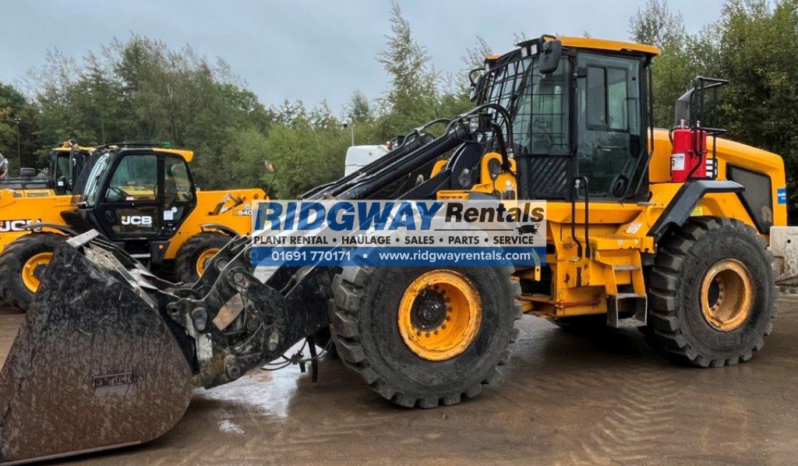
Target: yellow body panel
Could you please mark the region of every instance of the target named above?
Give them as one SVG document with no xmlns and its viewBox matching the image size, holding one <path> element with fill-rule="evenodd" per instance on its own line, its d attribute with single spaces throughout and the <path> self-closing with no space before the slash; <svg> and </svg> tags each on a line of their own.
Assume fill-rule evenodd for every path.
<svg viewBox="0 0 798 466">
<path fill-rule="evenodd" d="M 261 189 L 240 189 L 242 190 L 218 191 L 197 191 L 197 205 L 194 210 L 181 226 L 170 242 L 165 257 L 168 261 L 175 258 L 181 246 L 191 237 L 202 232 L 202 225 L 212 223 L 223 225 L 234 230 L 240 235 L 249 234 L 252 230 L 252 211 L 251 206 L 253 200 L 263 200 L 267 199 L 265 192 Z M 241 204 L 223 213 L 213 216 L 213 211 L 228 193 L 244 201 Z"/>
<path fill-rule="evenodd" d="M 731 164 L 743 168 L 762 173 L 771 179 L 772 186 L 773 224 L 777 226 L 787 226 L 787 205 L 777 203 L 777 189 L 786 187 L 786 177 L 783 160 L 779 155 L 739 143 L 725 139 L 717 139 L 718 179 L 726 180 L 727 165 Z M 657 129 L 655 133 L 654 151 L 650 165 L 650 181 L 653 184 L 670 182 L 670 166 L 671 146 L 667 130 Z M 724 199 L 728 200 L 735 195 L 712 195 L 707 197 L 701 205 L 707 207 L 706 215 L 714 215 L 710 212 L 717 212 Z M 708 148 L 711 157 L 714 146 L 713 138 L 708 138 Z M 743 218 L 748 218 L 747 214 L 741 214 Z M 737 215 L 733 218 L 742 218 Z"/>
<path fill-rule="evenodd" d="M 14 191 L 3 188 L 0 192 L 0 252 L 9 244 L 22 235 L 29 234 L 30 231 L 18 229 L 23 225 L 36 222 L 66 225 L 59 213 L 72 208 L 70 195 L 57 196 L 53 195 L 42 197 L 23 197 L 19 195 L 25 191 Z"/>
<path fill-rule="evenodd" d="M 649 232 L 666 209 L 673 201 L 683 184 L 669 182 L 671 145 L 666 131 L 656 131 L 654 151 L 650 167 L 650 199 L 646 202 L 591 201 L 589 208 L 590 234 L 589 239 L 590 255 L 586 255 L 585 222 L 585 207 L 582 201 L 576 204 L 575 235 L 572 235 L 572 203 L 564 201 L 551 201 L 547 203 L 547 236 L 548 250 L 546 262 L 552 273 L 550 292 L 545 294 L 524 294 L 520 297 L 525 311 L 544 317 L 557 318 L 580 315 L 607 313 L 607 296 L 618 296 L 620 287 L 645 297 L 646 291 L 642 269 L 642 253 L 656 254 L 656 244 Z M 726 140 L 717 140 L 717 155 L 719 170 L 718 180 L 725 180 L 727 164 L 732 164 L 765 174 L 771 179 L 773 214 L 773 224 L 778 227 L 787 225 L 787 205 L 777 203 L 777 190 L 786 186 L 783 160 L 779 156 L 752 147 Z M 480 182 L 468 191 L 450 190 L 438 192 L 438 199 L 467 199 L 470 192 L 491 193 L 500 191 L 505 202 L 513 202 L 506 195 L 507 191 L 518 192 L 513 173 L 502 173 L 495 181 L 490 178 L 488 163 L 491 159 L 501 159 L 499 154 L 491 153 L 484 156 L 481 165 Z M 692 215 L 736 219 L 754 227 L 754 222 L 735 193 L 715 193 L 704 197 Z M 522 281 L 541 281 L 541 267 L 518 268 L 515 275 Z M 578 250 L 581 242 L 583 253 L 580 257 Z M 511 172 L 515 172 L 514 159 Z"/>
</svg>

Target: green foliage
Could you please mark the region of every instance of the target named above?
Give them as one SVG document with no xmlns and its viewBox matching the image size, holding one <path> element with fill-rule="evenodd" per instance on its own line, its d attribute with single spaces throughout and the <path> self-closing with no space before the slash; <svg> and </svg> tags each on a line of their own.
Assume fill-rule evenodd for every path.
<svg viewBox="0 0 798 466">
<path fill-rule="evenodd" d="M 721 18 L 693 36 L 684 31 L 680 14 L 671 12 L 665 2 L 650 0 L 645 8 L 632 18 L 630 31 L 634 40 L 653 43 L 663 48 L 663 56 L 655 60 L 656 123 L 670 127 L 673 123 L 673 104 L 676 98 L 690 87 L 695 76 L 702 75 L 727 79 L 731 82 L 722 93 L 717 125 L 729 129 L 728 138 L 780 154 L 786 162 L 792 218 L 798 205 L 796 193 L 798 182 L 798 114 L 794 110 L 798 103 L 798 0 L 727 0 L 723 7 Z"/>
<path fill-rule="evenodd" d="M 36 96 L 41 124 L 39 154 L 45 154 L 51 146 L 67 139 L 75 139 L 85 146 L 124 141 L 170 141 L 174 147 L 186 147 L 196 150 L 196 160 L 193 169 L 197 183 L 205 189 L 242 186 L 253 179 L 252 173 L 263 171 L 261 167 L 235 171 L 218 169 L 229 165 L 225 159 L 231 145 L 238 147 L 237 136 L 253 131 L 267 132 L 275 116 L 261 104 L 253 93 L 239 85 L 223 61 L 213 64 L 187 47 L 177 51 L 171 50 L 162 42 L 134 34 L 127 42 L 114 41 L 105 47 L 101 56 L 90 54 L 84 58 L 80 65 L 56 52 L 48 53 L 46 66 L 32 77 L 38 91 Z"/>
<path fill-rule="evenodd" d="M 10 172 L 12 176 L 17 174 L 20 167 L 35 165 L 35 158 L 32 154 L 36 149 L 38 125 L 38 115 L 35 107 L 28 102 L 21 92 L 14 87 L 0 82 L 0 152 L 9 160 Z M 19 142 L 17 132 L 19 129 Z"/>
<path fill-rule="evenodd" d="M 671 127 L 674 123 L 674 102 L 691 87 L 693 79 L 701 72 L 697 56 L 697 48 L 702 39 L 689 35 L 685 30 L 681 13 L 671 11 L 666 0 L 648 0 L 646 6 L 638 11 L 630 20 L 630 29 L 631 39 L 635 42 L 654 45 L 662 50 L 662 55 L 655 59 L 654 76 L 655 103 L 654 107 L 655 125 L 662 127 Z"/>
<path fill-rule="evenodd" d="M 277 169 L 276 178 L 273 189 L 282 198 L 292 198 L 320 184 L 340 178 L 344 171 L 344 155 L 350 143 L 349 132 L 338 126 L 320 127 L 312 125 L 309 119 L 295 120 L 291 126 L 281 124 L 273 127 L 265 143 L 265 152 L 275 164 Z M 262 176 L 264 181 L 271 180 L 271 174 Z"/>
</svg>

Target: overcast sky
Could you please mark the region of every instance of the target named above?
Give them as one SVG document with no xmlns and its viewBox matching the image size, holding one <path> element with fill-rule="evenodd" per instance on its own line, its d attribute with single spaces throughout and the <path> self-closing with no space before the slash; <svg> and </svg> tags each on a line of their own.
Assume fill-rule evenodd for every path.
<svg viewBox="0 0 798 466">
<path fill-rule="evenodd" d="M 242 78 L 266 105 L 281 103 L 285 99 L 302 99 L 309 107 L 327 99 L 334 111 L 339 112 L 354 90 L 359 89 L 372 98 L 381 96 L 387 85 L 385 74 L 374 58 L 385 46 L 385 34 L 389 32 L 390 3 L 386 0 L 225 0 L 202 1 L 196 0 L 0 0 L 0 81 L 16 83 L 30 68 L 42 65 L 46 50 L 56 47 L 68 56 L 79 57 L 116 37 L 126 39 L 131 32 L 160 39 L 176 49 L 188 43 L 198 52 L 210 58 L 221 57 L 230 64 L 233 72 Z M 461 58 L 479 35 L 486 39 L 496 53 L 512 49 L 514 34 L 523 32 L 530 38 L 546 33 L 580 35 L 587 31 L 594 37 L 627 40 L 629 17 L 646 2 L 642 0 L 515 0 L 399 0 L 400 4 L 413 29 L 417 41 L 428 49 L 435 67 L 444 72 L 454 72 L 463 67 Z M 671 7 L 683 13 L 688 31 L 693 32 L 718 18 L 722 0 L 670 0 Z"/>
</svg>

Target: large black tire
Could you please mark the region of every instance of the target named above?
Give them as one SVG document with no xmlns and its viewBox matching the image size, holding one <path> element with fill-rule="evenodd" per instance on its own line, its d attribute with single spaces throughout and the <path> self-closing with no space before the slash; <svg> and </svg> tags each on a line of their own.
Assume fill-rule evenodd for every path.
<svg viewBox="0 0 798 466">
<path fill-rule="evenodd" d="M 51 253 L 66 240 L 64 236 L 52 233 L 31 233 L 20 237 L 7 246 L 0 255 L 0 296 L 13 306 L 23 311 L 28 311 L 35 292 L 26 285 L 23 279 L 23 273 L 25 273 L 25 264 L 39 254 Z M 36 276 L 40 278 L 45 266 L 41 266 L 36 272 Z"/>
<path fill-rule="evenodd" d="M 175 278 L 179 281 L 185 283 L 194 283 L 199 280 L 200 276 L 198 268 L 198 264 L 201 259 L 204 262 L 207 257 L 204 253 L 210 250 L 220 250 L 231 240 L 230 236 L 221 233 L 209 232 L 203 232 L 195 235 L 187 240 L 179 249 L 175 259 Z"/>
<path fill-rule="evenodd" d="M 721 367 L 747 361 L 764 346 L 764 337 L 771 333 L 777 294 L 772 269 L 773 258 L 764 240 L 750 227 L 736 220 L 704 217 L 694 219 L 660 244 L 649 282 L 649 329 L 646 340 L 653 346 L 680 362 L 702 367 Z M 718 324 L 712 325 L 701 308 L 702 283 L 713 266 L 729 260 L 742 264 L 748 272 L 753 293 L 751 306 L 743 306 L 751 311 L 740 315 L 742 320 L 727 329 L 719 329 Z"/>
<path fill-rule="evenodd" d="M 498 376 L 497 366 L 506 364 L 510 356 L 509 345 L 517 339 L 518 331 L 513 324 L 521 315 L 521 307 L 515 298 L 520 294 L 520 285 L 510 277 L 514 270 L 510 267 L 471 267 L 436 269 L 454 272 L 470 281 L 481 300 L 481 323 L 473 340 L 463 352 L 446 360 L 432 361 L 420 357 L 410 349 L 401 336 L 397 319 L 401 299 L 408 286 L 420 276 L 435 269 L 422 267 L 346 267 L 333 281 L 334 296 L 330 305 L 331 333 L 339 355 L 346 365 L 361 375 L 370 387 L 384 398 L 404 407 L 434 408 L 440 405 L 452 405 L 481 393 L 483 384 L 492 383 Z"/>
</svg>

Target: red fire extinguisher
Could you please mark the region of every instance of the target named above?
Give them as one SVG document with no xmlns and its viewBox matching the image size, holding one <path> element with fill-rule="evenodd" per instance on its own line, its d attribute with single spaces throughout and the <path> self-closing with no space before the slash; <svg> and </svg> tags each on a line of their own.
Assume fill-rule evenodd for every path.
<svg viewBox="0 0 798 466">
<path fill-rule="evenodd" d="M 674 128 L 671 132 L 672 147 L 671 162 L 671 181 L 675 183 L 681 183 L 691 179 L 699 179 L 706 178 L 707 132 L 699 128 L 687 128 L 682 121 L 681 126 Z"/>
</svg>

